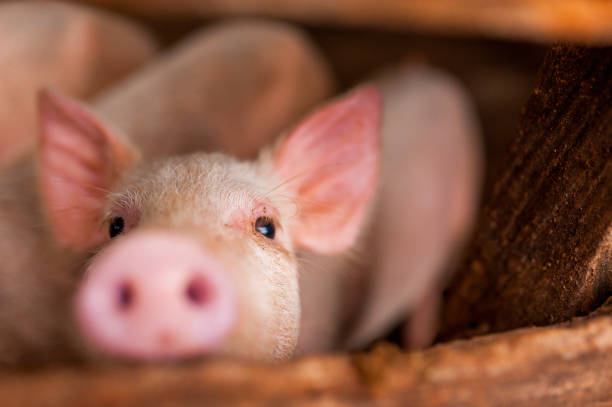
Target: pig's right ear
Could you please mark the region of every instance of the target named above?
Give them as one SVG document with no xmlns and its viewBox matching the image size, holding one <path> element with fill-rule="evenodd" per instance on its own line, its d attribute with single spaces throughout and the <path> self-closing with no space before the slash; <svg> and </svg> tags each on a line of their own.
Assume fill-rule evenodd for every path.
<svg viewBox="0 0 612 407">
<path fill-rule="evenodd" d="M 110 189 L 122 171 L 136 162 L 138 155 L 130 145 L 110 131 L 101 123 L 81 104 L 46 89 L 40 92 L 38 101 L 40 128 L 38 166 L 43 205 L 53 233 L 59 242 L 64 246 L 79 250 L 91 248 L 104 241 L 106 234 L 102 227 L 105 198 Z"/>
<path fill-rule="evenodd" d="M 368 208 L 371 203 L 378 181 L 380 153 L 380 132 L 381 98 L 379 91 L 372 87 L 364 87 L 334 102 L 312 114 L 289 135 L 276 152 L 275 169 L 284 187 L 291 192 L 298 207 L 297 224 L 292 228 L 292 236 L 297 245 L 321 253 L 331 253 L 346 250 L 354 244 L 363 225 Z"/>
</svg>

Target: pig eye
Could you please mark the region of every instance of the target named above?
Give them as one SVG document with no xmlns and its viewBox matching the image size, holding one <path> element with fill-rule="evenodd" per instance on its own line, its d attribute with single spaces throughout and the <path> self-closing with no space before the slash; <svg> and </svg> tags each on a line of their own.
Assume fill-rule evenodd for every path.
<svg viewBox="0 0 612 407">
<path fill-rule="evenodd" d="M 109 234 L 111 238 L 113 238 L 118 235 L 123 231 L 124 227 L 124 219 L 121 217 L 116 217 L 112 219 L 112 220 L 109 227 Z"/>
<path fill-rule="evenodd" d="M 260 217 L 256 219 L 254 228 L 256 232 L 257 232 L 269 239 L 274 239 L 275 233 L 275 227 L 274 223 L 272 219 L 268 217 Z"/>
</svg>

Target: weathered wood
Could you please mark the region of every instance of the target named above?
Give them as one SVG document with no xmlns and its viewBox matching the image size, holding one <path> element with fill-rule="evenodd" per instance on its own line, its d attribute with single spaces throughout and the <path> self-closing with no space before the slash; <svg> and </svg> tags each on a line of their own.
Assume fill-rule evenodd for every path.
<svg viewBox="0 0 612 407">
<path fill-rule="evenodd" d="M 585 317 L 553 327 L 525 329 L 441 345 L 422 352 L 402 353 L 392 345 L 381 345 L 368 355 L 311 357 L 287 365 L 265 366 L 222 361 L 171 367 L 124 367 L 82 371 L 71 369 L 35 373 L 6 375 L 0 377 L 0 398 L 3 406 L 67 406 L 202 405 L 210 406 L 251 405 L 325 405 L 334 406 L 375 405 L 461 406 L 484 405 L 527 406 L 560 405 L 612 405 L 612 302 L 590 317 Z"/>
<path fill-rule="evenodd" d="M 478 34 L 496 37 L 526 39 L 540 41 L 563 39 L 604 43 L 612 43 L 612 4 L 605 0 L 493 0 L 489 1 L 469 0 L 431 0 L 427 1 L 369 0 L 244 0 L 222 1 L 178 0 L 152 0 L 145 2 L 137 0 L 85 0 L 92 3 L 162 19 L 177 18 L 212 17 L 232 15 L 260 15 L 286 18 L 302 22 L 395 29 L 405 29 L 444 33 Z"/>
<path fill-rule="evenodd" d="M 508 154 L 505 166 L 485 203 L 485 208 L 468 259 L 449 286 L 440 337 L 445 338 L 506 330 L 523 326 L 555 323 L 593 310 L 612 293 L 612 48 L 591 48 L 556 46 L 550 51 L 541 70 L 539 83 L 525 106 L 519 133 Z"/>
</svg>

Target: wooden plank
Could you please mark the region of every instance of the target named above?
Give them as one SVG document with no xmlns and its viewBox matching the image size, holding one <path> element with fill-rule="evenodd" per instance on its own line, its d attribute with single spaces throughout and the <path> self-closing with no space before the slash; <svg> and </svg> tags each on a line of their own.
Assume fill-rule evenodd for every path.
<svg viewBox="0 0 612 407">
<path fill-rule="evenodd" d="M 539 82 L 524 109 L 519 133 L 508 154 L 504 168 L 487 198 L 474 243 L 465 262 L 448 288 L 440 339 L 479 333 L 501 331 L 523 326 L 555 323 L 593 310 L 612 293 L 612 48 L 592 48 L 556 46 L 549 53 L 541 70 Z"/>
<path fill-rule="evenodd" d="M 220 1 L 180 0 L 150 0 L 145 2 L 138 0 L 83 0 L 96 4 L 158 19 L 205 18 L 233 15 L 258 15 L 275 17 L 310 23 L 380 28 L 385 29 L 406 29 L 451 34 L 474 34 L 494 37 L 548 41 L 561 39 L 602 43 L 610 43 L 612 39 L 612 3 L 605 0 L 493 0 L 484 2 L 479 0 L 440 0 L 418 1 L 380 0 L 374 2 L 370 0 L 242 0 Z"/>
<path fill-rule="evenodd" d="M 366 355 L 312 357 L 283 365 L 269 366 L 223 361 L 172 366 L 99 368 L 95 370 L 64 369 L 44 372 L 5 374 L 0 377 L 0 398 L 3 406 L 132 406 L 136 405 L 161 406 L 301 405 L 356 406 L 377 405 L 461 406 L 476 405 L 531 406 L 554 405 L 612 405 L 612 301 L 597 313 L 558 326 L 525 329 L 441 345 L 422 352 L 403 353 L 391 345 L 381 345 Z"/>
</svg>

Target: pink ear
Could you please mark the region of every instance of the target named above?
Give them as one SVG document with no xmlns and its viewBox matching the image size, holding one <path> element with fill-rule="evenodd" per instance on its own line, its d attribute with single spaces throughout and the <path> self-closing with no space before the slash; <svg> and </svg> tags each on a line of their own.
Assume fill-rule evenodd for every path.
<svg viewBox="0 0 612 407">
<path fill-rule="evenodd" d="M 299 208 L 299 221 L 292 231 L 294 240 L 298 245 L 318 252 L 327 253 L 342 251 L 352 246 L 357 238 L 378 182 L 380 147 L 380 124 L 381 98 L 378 90 L 370 87 L 360 89 L 314 113 L 290 134 L 277 152 L 275 163 L 277 173 L 297 197 Z"/>
<path fill-rule="evenodd" d="M 87 249 L 103 241 L 106 234 L 102 229 L 102 220 L 105 196 L 120 173 L 135 161 L 136 155 L 129 145 L 108 131 L 85 107 L 78 103 L 49 90 L 42 90 L 39 94 L 39 111 L 40 129 L 39 152 L 39 177 L 41 185 L 43 202 L 53 232 L 61 244 L 74 249 Z"/>
</svg>

